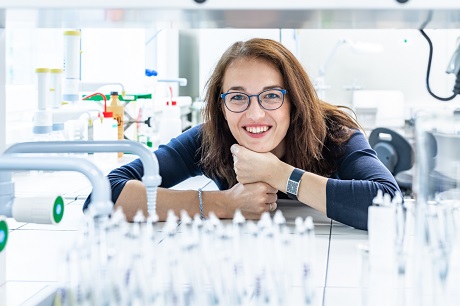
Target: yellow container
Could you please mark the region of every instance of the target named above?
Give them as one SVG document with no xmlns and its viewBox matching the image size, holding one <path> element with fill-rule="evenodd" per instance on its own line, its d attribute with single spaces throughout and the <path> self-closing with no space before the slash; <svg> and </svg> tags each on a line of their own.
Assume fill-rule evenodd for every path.
<svg viewBox="0 0 460 306">
<path fill-rule="evenodd" d="M 113 113 L 113 118 L 117 121 L 118 125 L 118 140 L 124 140 L 124 107 L 123 103 L 119 100 L 119 97 L 118 92 L 114 91 L 110 93 L 111 97 L 110 99 L 110 103 L 107 107 L 107 111 Z M 122 157 L 123 156 L 123 152 L 118 152 L 118 157 Z"/>
</svg>

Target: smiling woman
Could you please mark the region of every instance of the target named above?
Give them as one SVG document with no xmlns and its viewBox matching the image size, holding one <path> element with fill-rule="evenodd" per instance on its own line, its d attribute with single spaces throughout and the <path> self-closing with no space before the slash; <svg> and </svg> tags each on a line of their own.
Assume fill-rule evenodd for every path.
<svg viewBox="0 0 460 306">
<path fill-rule="evenodd" d="M 157 210 L 160 220 L 164 220 L 170 208 L 177 214 L 184 208 L 190 215 L 201 214 L 206 217 L 211 211 L 221 218 L 232 218 L 236 210 L 240 210 L 247 219 L 258 219 L 263 212 L 276 210 L 278 198 L 292 198 L 312 207 L 333 219 L 360 229 L 367 229 L 368 207 L 379 190 L 393 195 L 401 193 L 392 175 L 379 160 L 360 130 L 359 124 L 342 109 L 319 99 L 303 67 L 291 52 L 281 44 L 269 39 L 253 39 L 234 43 L 222 55 L 207 84 L 205 99 L 206 103 L 203 115 L 204 123 L 185 132 L 154 152 L 158 159 L 162 181 L 157 196 Z M 146 215 L 146 193 L 141 181 L 144 169 L 139 159 L 114 170 L 108 175 L 112 188 L 112 199 L 116 207 L 122 207 L 129 220 L 141 208 Z M 169 188 L 191 177 L 205 174 L 215 182 L 220 191 L 173 190 Z M 85 209 L 91 200 L 87 199 Z"/>
<path fill-rule="evenodd" d="M 222 99 L 225 104 L 224 115 L 230 130 L 237 143 L 256 152 L 273 152 L 279 159 L 283 156 L 285 151 L 283 139 L 286 135 L 290 122 L 290 106 L 289 97 L 285 96 L 283 77 L 280 72 L 275 66 L 264 60 L 243 58 L 233 62 L 228 68 L 224 75 L 222 88 L 226 93 L 221 95 Z M 259 103 L 251 103 L 252 100 Z"/>
</svg>

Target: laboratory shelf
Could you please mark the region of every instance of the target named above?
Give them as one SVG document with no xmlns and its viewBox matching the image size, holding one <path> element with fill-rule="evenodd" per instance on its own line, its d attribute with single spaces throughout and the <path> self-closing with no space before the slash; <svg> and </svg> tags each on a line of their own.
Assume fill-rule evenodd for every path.
<svg viewBox="0 0 460 306">
<path fill-rule="evenodd" d="M 16 0 L 9 0 L 0 2 L 0 10 L 6 10 L 6 26 L 25 25 L 36 27 L 74 28 L 89 27 L 151 27 L 184 28 L 278 28 L 314 29 L 319 28 L 330 29 L 347 28 L 351 29 L 390 28 L 419 28 L 431 13 L 429 28 L 458 28 L 460 21 L 460 2 L 448 0 L 432 1 L 428 0 L 410 1 L 382 0 L 369 2 L 356 0 L 350 1 L 332 0 L 316 1 L 318 0 L 252 1 L 238 0 L 234 1 L 208 0 L 201 4 L 193 0 L 152 1 L 138 0 L 117 1 L 116 4 L 101 0 L 66 1 L 48 0 L 44 1 Z"/>
</svg>

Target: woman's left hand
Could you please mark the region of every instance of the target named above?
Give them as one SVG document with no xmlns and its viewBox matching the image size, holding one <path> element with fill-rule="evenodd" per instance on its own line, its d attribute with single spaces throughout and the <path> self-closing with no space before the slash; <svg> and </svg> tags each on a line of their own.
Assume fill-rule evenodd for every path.
<svg viewBox="0 0 460 306">
<path fill-rule="evenodd" d="M 237 176 L 237 181 L 243 184 L 258 182 L 265 182 L 270 184 L 271 178 L 276 172 L 276 168 L 280 161 L 275 155 L 269 152 L 265 153 L 261 153 L 255 152 L 237 144 L 231 146 L 234 163 L 234 170 Z"/>
</svg>

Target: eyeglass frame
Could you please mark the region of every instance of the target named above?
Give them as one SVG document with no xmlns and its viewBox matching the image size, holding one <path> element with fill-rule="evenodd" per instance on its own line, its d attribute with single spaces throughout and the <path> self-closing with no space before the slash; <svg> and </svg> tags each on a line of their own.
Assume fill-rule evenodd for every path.
<svg viewBox="0 0 460 306">
<path fill-rule="evenodd" d="M 267 89 L 257 94 L 254 94 L 250 95 L 243 92 L 228 92 L 220 94 L 220 96 L 222 99 L 226 108 L 230 111 L 234 113 L 241 113 L 245 111 L 250 107 L 251 101 L 251 97 L 257 97 L 257 101 L 260 106 L 261 107 L 265 110 L 270 111 L 279 109 L 284 104 L 285 96 L 287 92 L 287 90 L 286 89 L 276 88 L 270 88 L 272 89 Z M 225 97 L 229 94 L 233 94 L 232 93 L 242 94 L 248 97 L 247 107 L 244 110 L 240 111 L 234 111 L 230 109 L 227 105 L 225 101 Z M 261 94 L 268 91 L 273 91 L 271 90 L 276 90 L 281 92 L 282 94 L 282 101 L 280 105 L 276 108 L 272 109 L 268 109 L 263 106 L 260 97 Z"/>
</svg>

